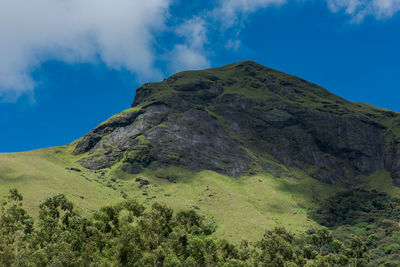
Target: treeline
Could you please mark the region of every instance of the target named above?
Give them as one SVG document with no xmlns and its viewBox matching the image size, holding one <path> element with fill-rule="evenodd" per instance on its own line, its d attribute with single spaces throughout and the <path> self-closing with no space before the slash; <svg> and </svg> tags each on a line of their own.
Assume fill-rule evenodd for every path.
<svg viewBox="0 0 400 267">
<path fill-rule="evenodd" d="M 319 223 L 332 229 L 334 236 L 342 240 L 347 240 L 352 236 L 356 235 L 361 237 L 365 241 L 370 259 L 369 266 L 375 266 L 396 267 L 400 266 L 400 199 L 388 195 L 382 192 L 362 190 L 352 190 L 339 193 L 323 202 L 319 208 L 312 215 L 313 219 Z"/>
<path fill-rule="evenodd" d="M 104 207 L 90 216 L 85 216 L 76 212 L 72 203 L 62 194 L 47 199 L 39 206 L 39 219 L 35 222 L 22 207 L 22 196 L 15 190 L 11 190 L 7 200 L 1 204 L 0 227 L 0 266 L 288 266 L 366 266 L 369 260 L 364 242 L 357 235 L 344 242 L 334 239 L 329 231 L 325 228 L 309 232 L 299 239 L 281 227 L 266 231 L 257 243 L 244 241 L 238 246 L 222 239 L 216 239 L 214 235 L 216 226 L 192 210 L 175 212 L 164 204 L 154 203 L 150 208 L 146 208 L 135 200 L 131 199 L 118 204 Z"/>
</svg>

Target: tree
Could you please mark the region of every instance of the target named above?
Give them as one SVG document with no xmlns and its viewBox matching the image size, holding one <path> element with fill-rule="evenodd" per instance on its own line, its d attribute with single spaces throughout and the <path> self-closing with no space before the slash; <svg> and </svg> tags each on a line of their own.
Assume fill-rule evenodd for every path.
<svg viewBox="0 0 400 267">
<path fill-rule="evenodd" d="M 353 237 L 351 240 L 351 241 L 350 245 L 353 251 L 354 257 L 354 265 L 355 267 L 360 266 L 361 261 L 359 260 L 363 258 L 364 254 L 367 250 L 365 245 L 361 238 L 357 236 L 353 236 Z"/>
</svg>

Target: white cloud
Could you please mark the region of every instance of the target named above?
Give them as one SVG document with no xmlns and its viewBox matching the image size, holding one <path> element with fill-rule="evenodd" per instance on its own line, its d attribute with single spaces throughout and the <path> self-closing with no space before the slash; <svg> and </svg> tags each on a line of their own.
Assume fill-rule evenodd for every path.
<svg viewBox="0 0 400 267">
<path fill-rule="evenodd" d="M 186 39 L 186 42 L 190 43 L 191 46 L 199 48 L 203 46 L 207 41 L 207 24 L 205 20 L 199 17 L 194 17 L 181 25 L 177 28 L 176 33 Z"/>
<path fill-rule="evenodd" d="M 195 70 L 209 67 L 210 63 L 206 56 L 204 55 L 204 51 L 198 50 L 186 45 L 179 44 L 175 46 L 171 54 L 171 60 L 170 67 L 173 72 L 176 72 L 186 70 Z"/>
<path fill-rule="evenodd" d="M 213 11 L 215 18 L 221 21 L 224 27 L 231 27 L 238 23 L 238 18 L 242 15 L 246 15 L 250 13 L 254 12 L 260 9 L 269 7 L 273 5 L 278 6 L 287 3 L 287 0 L 222 0 L 217 8 Z"/>
<path fill-rule="evenodd" d="M 31 91 L 36 86 L 30 75 L 32 71 L 45 61 L 54 59 L 72 63 L 103 61 L 108 67 L 116 69 L 124 68 L 136 73 L 144 78 L 154 75 L 158 71 L 153 68 L 154 55 L 152 51 L 153 31 L 163 30 L 170 0 L 164 0 L 28 0 L 0 0 L 0 97 L 7 100 L 18 97 L 22 93 Z"/>
<path fill-rule="evenodd" d="M 326 0 L 329 8 L 332 12 L 338 12 L 343 11 L 348 14 L 353 16 L 354 19 L 360 22 L 367 16 L 372 16 L 378 19 L 385 19 L 390 18 L 395 14 L 400 11 L 400 0 Z M 280 6 L 292 2 L 305 2 L 311 0 L 221 0 L 218 8 L 214 11 L 217 17 L 224 21 L 224 24 L 230 27 L 236 23 L 240 15 L 245 15 L 260 10 L 260 9 L 272 6 Z"/>
<path fill-rule="evenodd" d="M 235 39 L 229 39 L 226 44 L 225 47 L 225 48 L 229 50 L 238 51 L 241 46 L 241 40 Z"/>
<path fill-rule="evenodd" d="M 222 46 L 228 50 L 237 51 L 241 45 L 241 41 L 238 38 L 241 28 L 242 17 L 244 17 L 251 13 L 263 8 L 266 8 L 273 5 L 278 6 L 287 2 L 287 0 L 222 0 L 217 2 L 213 9 L 197 14 L 191 19 L 185 22 L 177 29 L 176 33 L 184 38 L 184 42 L 176 45 L 170 54 L 171 62 L 170 66 L 173 71 L 178 71 L 186 69 L 197 69 L 207 67 L 211 64 L 206 57 L 206 51 L 205 47 L 208 43 L 208 37 L 212 31 L 216 35 L 227 37 Z M 231 29 L 235 29 L 233 36 L 225 33 Z M 215 46 L 218 44 L 214 43 L 211 45 Z"/>
<path fill-rule="evenodd" d="M 190 69 L 199 69 L 211 66 L 210 65 L 210 61 L 206 58 L 206 53 L 203 47 L 208 43 L 207 34 L 207 25 L 206 21 L 202 18 L 198 17 L 194 17 L 181 25 L 176 29 L 176 34 L 184 39 L 183 43 L 175 45 L 172 51 L 168 56 L 170 59 L 170 66 L 171 70 L 175 72 Z"/>
<path fill-rule="evenodd" d="M 220 0 L 214 9 L 204 15 L 205 19 L 221 26 L 220 31 L 222 35 L 228 32 L 228 35 L 226 39 L 225 48 L 230 50 L 237 51 L 241 45 L 241 41 L 239 36 L 241 31 L 245 26 L 247 16 L 262 9 L 268 8 L 272 6 L 279 7 L 291 3 L 293 4 L 311 2 L 311 0 Z M 353 23 L 360 23 L 368 16 L 372 16 L 378 20 L 390 18 L 400 11 L 400 0 L 325 0 L 328 7 L 333 13 L 343 12 L 350 16 Z M 299 8 L 304 7 L 304 5 L 299 5 Z"/>
<path fill-rule="evenodd" d="M 239 37 L 240 33 L 245 26 L 247 16 L 257 11 L 273 6 L 278 7 L 285 4 L 291 0 L 219 0 L 214 8 L 207 12 L 203 13 L 203 20 L 208 22 L 214 26 L 212 30 L 217 31 L 217 35 L 224 39 L 222 45 L 225 49 L 237 52 L 242 44 Z"/>
<path fill-rule="evenodd" d="M 347 14 L 352 16 L 352 22 L 359 23 L 363 21 L 366 16 L 372 16 L 379 20 L 382 19 L 387 19 L 393 17 L 396 13 L 400 11 L 400 0 L 327 0 L 328 6 L 331 11 L 335 13 L 343 11 Z"/>
</svg>

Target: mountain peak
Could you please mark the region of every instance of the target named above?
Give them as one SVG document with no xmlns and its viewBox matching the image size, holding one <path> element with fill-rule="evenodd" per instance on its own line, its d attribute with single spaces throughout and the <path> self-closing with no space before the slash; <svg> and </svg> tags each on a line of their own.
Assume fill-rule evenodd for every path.
<svg viewBox="0 0 400 267">
<path fill-rule="evenodd" d="M 254 61 L 250 60 L 243 60 L 224 66 L 219 68 L 227 68 L 231 66 L 238 68 L 248 67 L 261 68 L 268 68 Z"/>
<path fill-rule="evenodd" d="M 242 61 L 222 67 L 196 71 L 186 71 L 175 74 L 161 82 L 145 84 L 138 88 L 131 108 L 105 122 L 77 142 L 75 154 L 89 153 L 81 161 L 82 166 L 92 169 L 112 167 L 131 173 L 138 173 L 147 168 L 164 168 L 170 166 L 184 166 L 196 171 L 209 170 L 232 176 L 239 176 L 266 170 L 276 176 L 291 175 L 290 168 L 297 168 L 324 182 L 351 185 L 359 183 L 358 177 L 382 169 L 391 171 L 395 183 L 400 184 L 400 127 L 398 114 L 366 105 L 349 102 L 310 82 L 263 66 L 253 61 Z"/>
<path fill-rule="evenodd" d="M 143 106 L 155 101 L 165 100 L 171 97 L 177 97 L 190 98 L 190 101 L 199 101 L 194 98 L 201 98 L 204 100 L 211 99 L 220 95 L 231 94 L 237 94 L 254 100 L 265 101 L 268 99 L 284 98 L 286 100 L 301 102 L 323 99 L 328 102 L 331 98 L 333 103 L 337 101 L 346 101 L 316 85 L 294 76 L 286 74 L 264 66 L 252 61 L 246 60 L 221 67 L 195 71 L 186 71 L 177 73 L 173 75 L 161 82 L 144 84 L 136 90 L 136 96 L 132 106 Z"/>
</svg>

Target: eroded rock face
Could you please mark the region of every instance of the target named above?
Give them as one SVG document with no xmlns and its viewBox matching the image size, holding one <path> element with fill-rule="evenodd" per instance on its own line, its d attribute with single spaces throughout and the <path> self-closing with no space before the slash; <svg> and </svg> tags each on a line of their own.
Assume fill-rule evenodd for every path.
<svg viewBox="0 0 400 267">
<path fill-rule="evenodd" d="M 282 103 L 276 103 L 269 106 L 235 95 L 226 95 L 213 102 L 214 111 L 223 117 L 232 132 L 246 142 L 246 146 L 256 154 L 268 153 L 285 165 L 297 167 L 303 170 L 325 182 L 332 183 L 338 182 L 347 183 L 351 178 L 361 174 L 369 174 L 377 170 L 385 168 L 385 154 L 386 140 L 385 127 L 356 115 L 343 116 L 338 114 L 313 110 L 296 105 L 282 105 Z"/>
<path fill-rule="evenodd" d="M 146 139 L 151 142 L 158 156 L 158 161 L 152 163 L 152 167 L 165 167 L 171 165 L 180 165 L 187 166 L 192 169 L 198 171 L 207 169 L 212 170 L 232 176 L 238 176 L 248 169 L 251 162 L 249 155 L 244 151 L 236 141 L 232 139 L 220 124 L 217 119 L 203 110 L 191 109 L 181 114 L 171 114 L 163 127 L 156 127 L 145 134 Z"/>
<path fill-rule="evenodd" d="M 350 185 L 358 183 L 356 177 L 362 174 L 367 175 L 377 170 L 386 169 L 391 171 L 395 184 L 400 185 L 400 152 L 399 139 L 394 130 L 400 123 L 400 117 L 397 113 L 385 111 L 365 105 L 352 103 L 338 97 L 315 85 L 298 78 L 269 69 L 253 62 L 242 62 L 220 68 L 195 72 L 185 72 L 174 75 L 160 83 L 146 84 L 138 89 L 133 106 L 137 108 L 107 121 L 82 138 L 77 144 L 75 150 L 76 154 L 88 153 L 81 162 L 82 166 L 92 169 L 98 169 L 110 167 L 119 162 L 124 171 L 137 174 L 145 168 L 164 168 L 172 165 L 185 166 L 197 171 L 210 170 L 232 176 L 238 176 L 248 173 L 265 170 L 277 176 L 287 171 L 284 166 L 297 167 L 323 182 Z"/>
</svg>

